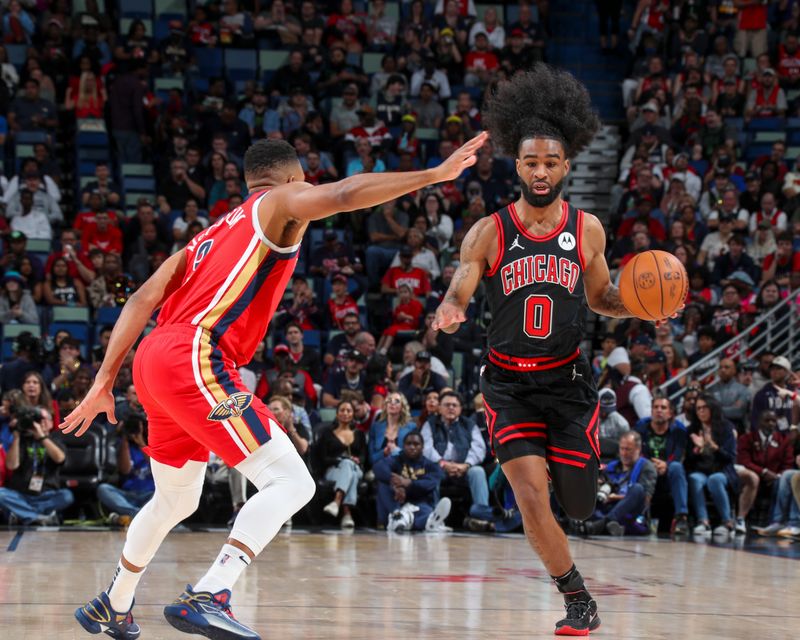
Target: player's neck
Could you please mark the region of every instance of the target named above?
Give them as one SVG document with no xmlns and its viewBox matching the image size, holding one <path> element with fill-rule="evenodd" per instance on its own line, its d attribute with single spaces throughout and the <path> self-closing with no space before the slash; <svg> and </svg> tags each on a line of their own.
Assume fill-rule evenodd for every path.
<svg viewBox="0 0 800 640">
<path fill-rule="evenodd" d="M 520 221 L 526 226 L 533 224 L 541 225 L 548 222 L 552 222 L 555 227 L 561 220 L 563 212 L 563 202 L 561 197 L 556 198 L 553 202 L 545 207 L 536 207 L 530 204 L 524 197 L 520 197 L 515 203 L 515 208 Z"/>
</svg>

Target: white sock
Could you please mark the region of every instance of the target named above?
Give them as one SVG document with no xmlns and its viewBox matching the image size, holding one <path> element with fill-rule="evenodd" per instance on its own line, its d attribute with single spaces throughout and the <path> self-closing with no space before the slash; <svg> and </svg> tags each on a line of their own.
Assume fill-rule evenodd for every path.
<svg viewBox="0 0 800 640">
<path fill-rule="evenodd" d="M 194 585 L 193 590 L 197 592 L 205 591 L 213 594 L 225 589 L 231 590 L 233 586 L 243 571 L 250 563 L 251 559 L 244 551 L 232 545 L 225 543 L 222 548 L 219 555 L 205 575 Z"/>
<path fill-rule="evenodd" d="M 135 590 L 145 570 L 138 572 L 133 572 L 125 568 L 120 562 L 118 565 L 111 583 L 107 591 L 111 607 L 118 613 L 123 614 L 129 611 L 132 605 Z"/>
</svg>

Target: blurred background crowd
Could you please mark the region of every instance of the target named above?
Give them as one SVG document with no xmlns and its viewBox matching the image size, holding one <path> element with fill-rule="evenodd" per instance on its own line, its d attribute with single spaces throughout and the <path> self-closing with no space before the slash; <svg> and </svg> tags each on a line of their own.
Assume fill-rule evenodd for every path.
<svg viewBox="0 0 800 640">
<path fill-rule="evenodd" d="M 755 525 L 764 535 L 800 535 L 796 327 L 799 309 L 792 293 L 800 284 L 800 104 L 799 0 L 663 0 L 576 2 L 571 10 L 545 1 L 482 5 L 467 1 L 107 0 L 1 0 L 0 142 L 3 146 L 0 316 L 4 362 L 0 371 L 0 517 L 17 524 L 104 521 L 124 526 L 153 491 L 145 447 L 147 424 L 132 384 L 130 353 L 116 385 L 118 426 L 98 421 L 83 440 L 59 436 L 52 427 L 83 398 L 102 359 L 114 323 L 129 296 L 172 253 L 247 198 L 241 159 L 252 140 L 282 138 L 294 145 L 310 183 L 318 184 L 365 172 L 406 171 L 435 166 L 481 129 L 481 105 L 499 83 L 541 61 L 564 63 L 564 17 L 599 26 L 586 42 L 603 68 L 623 68 L 606 121 L 618 135 L 618 173 L 600 217 L 608 227 L 608 262 L 614 276 L 636 254 L 655 247 L 671 251 L 685 264 L 692 283 L 683 312 L 666 325 L 594 318 L 584 344 L 601 388 L 601 442 L 606 470 L 600 482 L 596 518 L 575 530 L 596 534 L 642 534 L 654 530 L 727 536 Z M 469 306 L 469 320 L 453 336 L 431 330 L 432 316 L 458 266 L 460 242 L 471 225 L 519 197 L 513 161 L 497 154 L 490 140 L 464 176 L 369 210 L 341 214 L 309 229 L 293 281 L 254 359 L 239 370 L 245 382 L 280 418 L 320 484 L 317 497 L 299 518 L 311 524 L 418 527 L 442 495 L 454 501 L 449 524 L 480 531 L 519 529 L 519 513 L 487 440 L 478 376 L 490 315 L 481 289 Z M 212 456 L 199 522 L 227 522 L 249 491 L 239 475 Z M 410 503 L 409 520 L 392 517 Z"/>
</svg>

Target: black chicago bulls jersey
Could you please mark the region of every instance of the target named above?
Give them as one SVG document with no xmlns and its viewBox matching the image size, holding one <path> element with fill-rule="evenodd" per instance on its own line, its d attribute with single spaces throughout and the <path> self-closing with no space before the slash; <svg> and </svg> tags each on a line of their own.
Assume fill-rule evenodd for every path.
<svg viewBox="0 0 800 640">
<path fill-rule="evenodd" d="M 575 358 L 584 333 L 586 310 L 583 276 L 585 267 L 581 246 L 584 213 L 563 202 L 562 219 L 555 230 L 543 236 L 533 236 L 521 223 L 513 203 L 493 214 L 498 236 L 498 254 L 494 263 L 486 273 L 488 301 L 492 317 L 488 338 L 490 362 L 500 357 L 508 363 L 521 363 L 522 368 L 552 365 Z"/>
</svg>

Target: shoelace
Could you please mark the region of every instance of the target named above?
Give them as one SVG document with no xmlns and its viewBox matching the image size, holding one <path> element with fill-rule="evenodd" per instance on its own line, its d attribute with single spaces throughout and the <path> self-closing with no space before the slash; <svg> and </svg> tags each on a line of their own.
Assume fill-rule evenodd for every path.
<svg viewBox="0 0 800 640">
<path fill-rule="evenodd" d="M 566 614 L 566 619 L 579 619 L 585 616 L 589 609 L 589 603 L 582 601 L 576 601 L 565 604 Z"/>
</svg>

